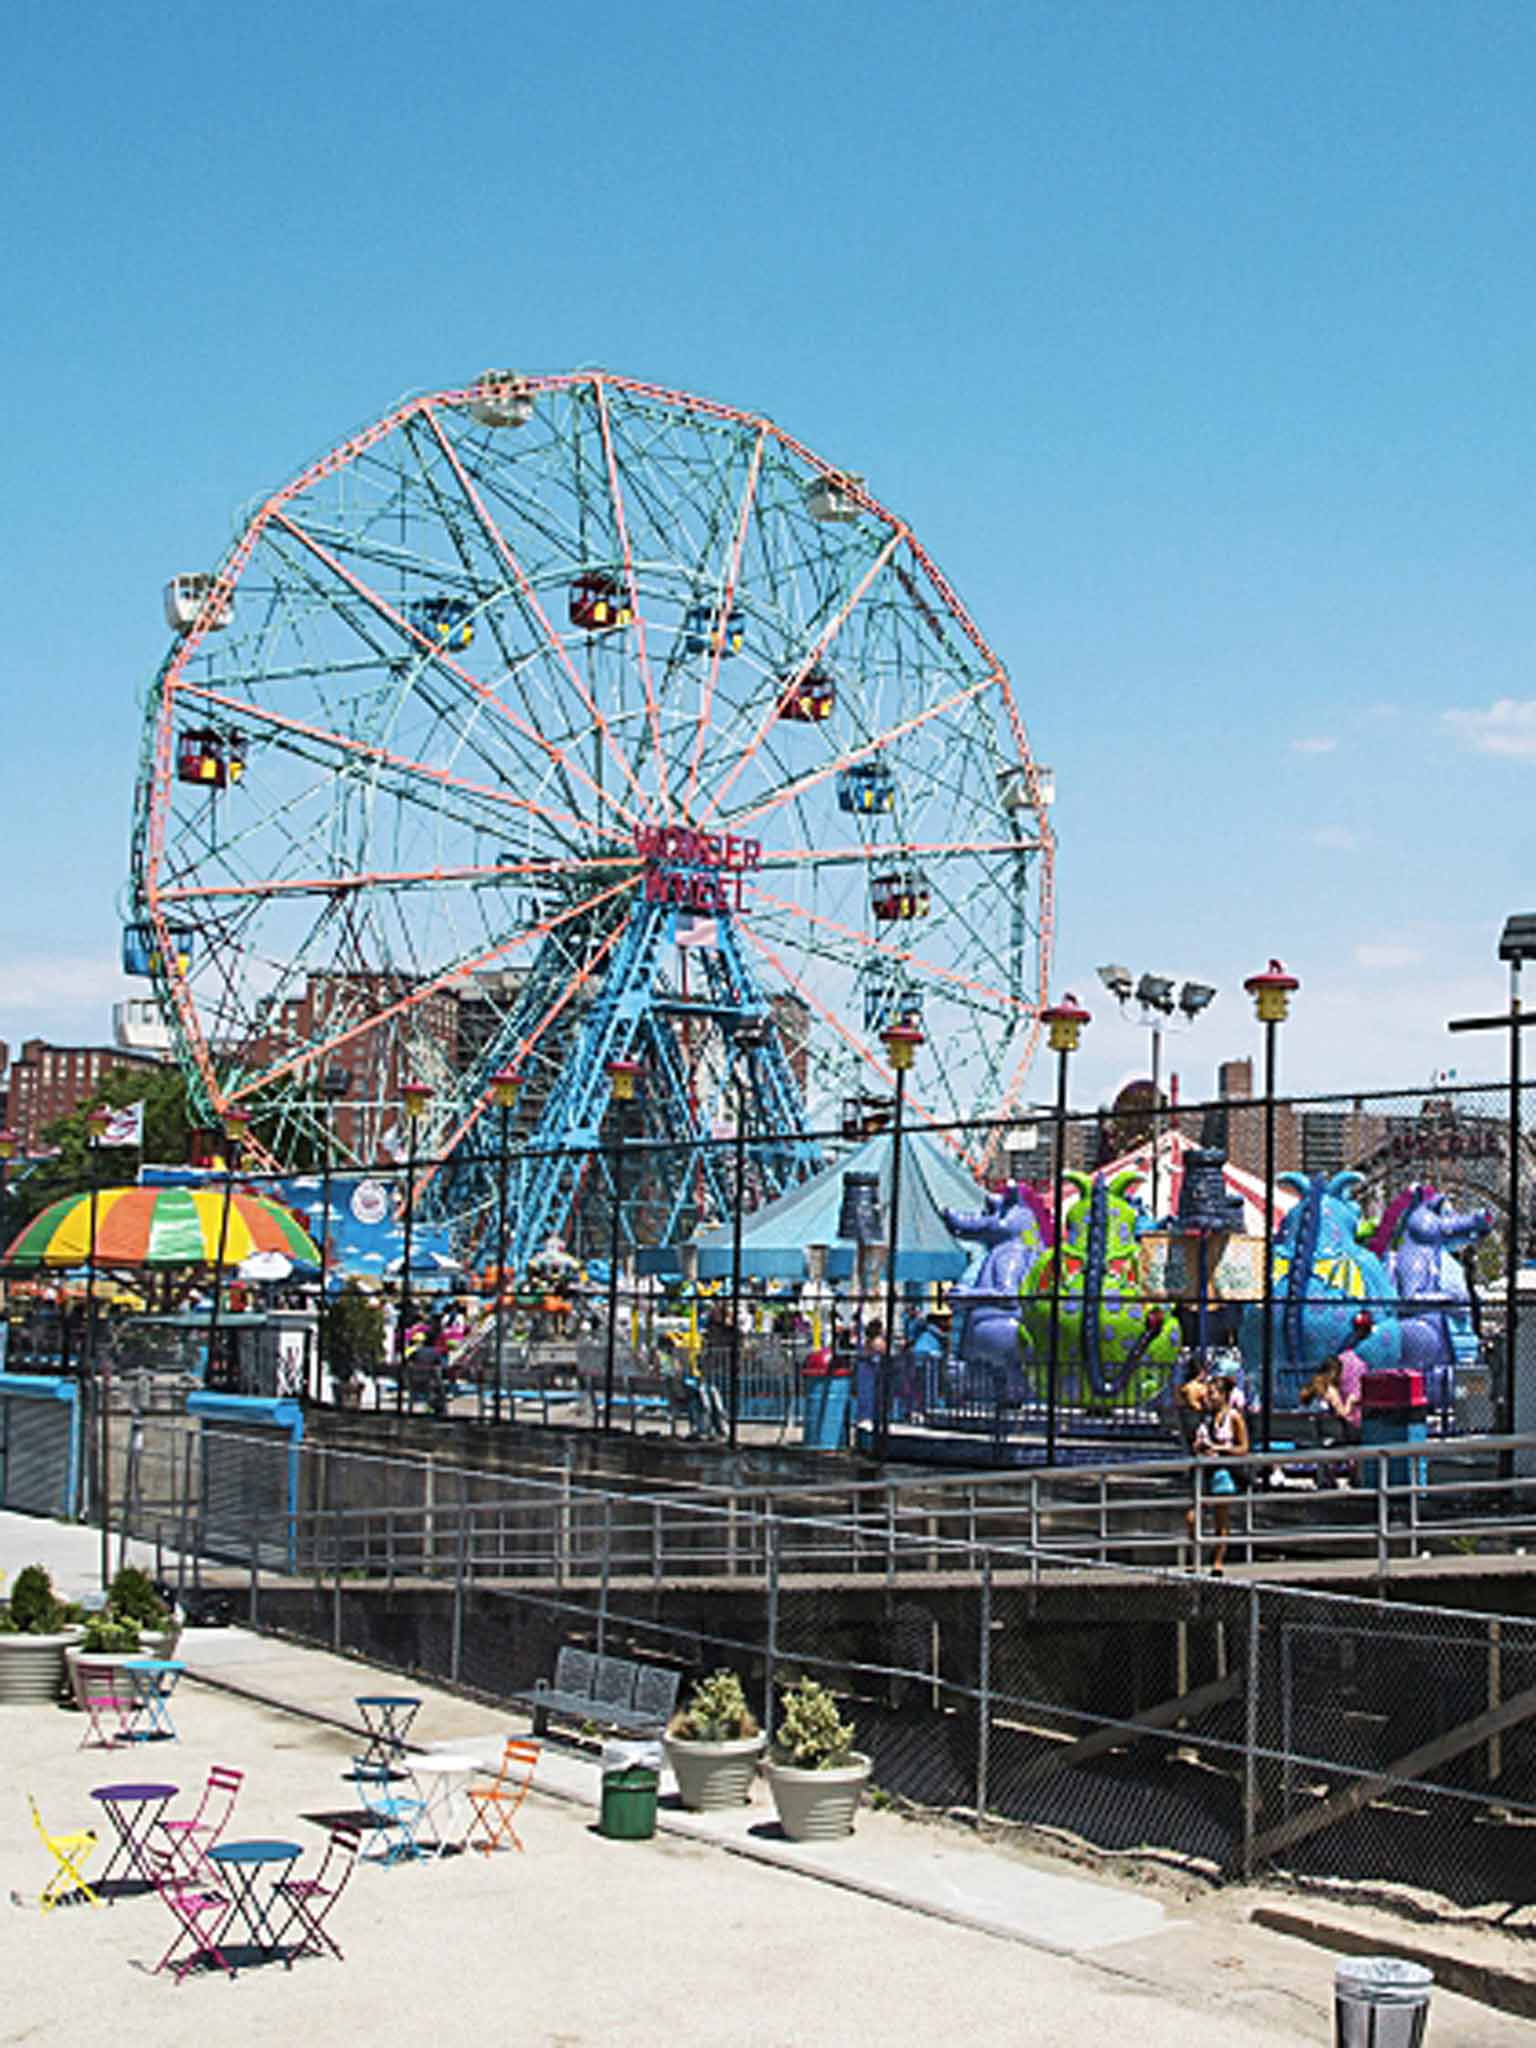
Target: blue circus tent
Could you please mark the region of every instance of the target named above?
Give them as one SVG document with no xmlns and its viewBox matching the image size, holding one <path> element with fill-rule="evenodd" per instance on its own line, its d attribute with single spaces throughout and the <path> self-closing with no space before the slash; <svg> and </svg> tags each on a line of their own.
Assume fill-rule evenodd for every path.
<svg viewBox="0 0 1536 2048">
<path fill-rule="evenodd" d="M 807 1277 L 805 1247 L 816 1243 L 829 1245 L 828 1275 L 838 1281 L 853 1275 L 855 1247 L 837 1235 L 845 1174 L 877 1175 L 882 1223 L 888 1229 L 893 1140 L 889 1132 L 872 1137 L 820 1173 L 745 1217 L 742 1232 L 742 1272 L 752 1278 L 802 1281 Z M 896 1280 L 926 1284 L 960 1277 L 973 1253 L 949 1234 L 940 1212 L 944 1207 L 973 1212 L 982 1206 L 984 1191 L 945 1148 L 920 1132 L 903 1134 Z M 729 1222 L 700 1234 L 699 1278 L 724 1279 L 731 1273 L 732 1234 Z M 642 1249 L 637 1262 L 642 1273 L 677 1274 L 680 1264 L 674 1247 Z"/>
</svg>

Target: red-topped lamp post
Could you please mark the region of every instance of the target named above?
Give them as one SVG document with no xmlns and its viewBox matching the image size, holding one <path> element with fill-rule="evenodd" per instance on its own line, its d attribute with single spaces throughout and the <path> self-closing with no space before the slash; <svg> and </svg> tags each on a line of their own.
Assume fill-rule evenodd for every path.
<svg viewBox="0 0 1536 2048">
<path fill-rule="evenodd" d="M 428 1084 L 416 1080 L 404 1082 L 401 1091 L 407 1138 L 407 1158 L 403 1213 L 403 1253 L 401 1298 L 396 1330 L 396 1413 L 403 1414 L 405 1405 L 405 1363 L 408 1329 L 414 1315 L 412 1280 L 414 1198 L 419 1127 L 430 1103 L 432 1091 Z"/>
<path fill-rule="evenodd" d="M 231 1107 L 223 1116 L 226 1164 L 208 1330 L 207 1373 L 210 1386 L 218 1386 L 217 1355 L 221 1313 L 221 1297 L 234 1183 L 251 1120 L 247 1112 Z"/>
<path fill-rule="evenodd" d="M 642 1061 L 631 1058 L 612 1058 L 605 1064 L 616 1112 L 611 1157 L 611 1210 L 604 1388 L 603 1433 L 611 1431 L 615 1379 L 623 1189 L 623 1145 L 628 1105 L 637 1099 L 638 1085 L 644 1070 Z"/>
<path fill-rule="evenodd" d="M 86 1111 L 88 1186 L 88 1229 L 85 1322 L 82 1350 L 82 1374 L 99 1406 L 98 1431 L 98 1459 L 101 1585 L 104 1592 L 110 1584 L 110 1443 L 109 1439 L 110 1353 L 106 1356 L 101 1383 L 96 1380 L 96 1244 L 98 1224 L 99 1147 L 111 1120 L 110 1108 L 100 1103 Z"/>
<path fill-rule="evenodd" d="M 500 1422 L 502 1413 L 504 1324 L 509 1223 L 510 1122 L 522 1085 L 521 1071 L 514 1067 L 498 1069 L 490 1078 L 491 1096 L 499 1117 L 497 1264 L 494 1353 L 493 1422 Z"/>
<path fill-rule="evenodd" d="M 322 1221 L 314 1396 L 317 1401 L 323 1398 L 329 1346 L 328 1297 L 331 1262 L 332 1180 L 333 1167 L 334 1109 L 350 1092 L 352 1074 L 345 1068 L 329 1067 L 321 1074 L 322 1112 Z"/>
<path fill-rule="evenodd" d="M 767 1043 L 771 1027 L 765 1015 L 739 1018 L 732 1033 L 734 1047 L 742 1062 L 735 1076 L 734 1191 L 732 1234 L 731 1322 L 728 1379 L 728 1447 L 734 1452 L 738 1443 L 740 1396 L 742 1248 L 753 1055 Z"/>
<path fill-rule="evenodd" d="M 1278 1026 L 1288 1017 L 1290 996 L 1299 988 L 1299 980 L 1285 970 L 1281 962 L 1272 958 L 1266 970 L 1245 980 L 1244 988 L 1254 999 L 1256 1016 L 1265 1028 L 1264 1111 L 1265 1195 L 1262 1294 L 1261 1377 L 1261 1448 L 1267 1452 L 1271 1445 L 1273 1398 L 1273 1222 L 1275 1183 L 1275 1087 Z"/>
<path fill-rule="evenodd" d="M 6 1180 L 10 1160 L 15 1157 L 20 1142 L 18 1134 L 9 1127 L 0 1128 L 0 1244 L 8 1242 L 9 1234 L 7 1227 L 8 1212 Z M 4 1305 L 6 1297 L 6 1281 L 0 1275 L 0 1306 Z"/>
<path fill-rule="evenodd" d="M 888 1229 L 885 1318 L 885 1356 L 876 1394 L 875 1454 L 882 1459 L 887 1453 L 892 1378 L 898 1334 L 899 1291 L 897 1277 L 905 1093 L 907 1077 L 926 1036 L 914 1020 L 899 1018 L 888 1025 L 881 1035 L 896 1082 L 893 1126 Z"/>
<path fill-rule="evenodd" d="M 1048 1342 L 1046 1463 L 1055 1464 L 1057 1449 L 1061 1295 L 1066 1136 L 1069 1058 L 1080 1046 L 1082 1032 L 1092 1018 L 1070 992 L 1040 1014 L 1047 1028 L 1049 1048 L 1058 1055 L 1054 1137 L 1053 1188 L 1054 1240 Z"/>
</svg>

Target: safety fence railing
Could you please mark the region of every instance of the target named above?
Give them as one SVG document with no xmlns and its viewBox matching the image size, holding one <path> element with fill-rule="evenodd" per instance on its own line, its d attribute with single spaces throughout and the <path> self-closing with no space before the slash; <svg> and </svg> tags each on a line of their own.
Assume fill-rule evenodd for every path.
<svg viewBox="0 0 1536 2048">
<path fill-rule="evenodd" d="M 252 1625 L 501 1699 L 549 1675 L 562 1642 L 659 1662 L 690 1675 L 731 1664 L 770 1728 L 780 1685 L 805 1672 L 832 1686 L 883 1791 L 925 1808 L 1065 1834 L 1108 1854 L 1161 1858 L 1216 1878 L 1271 1870 L 1355 1890 L 1412 1885 L 1422 1905 L 1524 1899 L 1536 1802 L 1536 1621 L 1161 1569 L 987 1532 L 999 1502 L 961 1497 L 916 1527 L 900 1499 L 861 1496 L 853 1512 L 614 1493 L 576 1485 L 439 1473 L 432 1502 L 305 1508 L 245 1531 L 243 1568 L 219 1576 Z M 296 1566 L 274 1571 L 267 1560 L 285 1550 Z"/>
</svg>

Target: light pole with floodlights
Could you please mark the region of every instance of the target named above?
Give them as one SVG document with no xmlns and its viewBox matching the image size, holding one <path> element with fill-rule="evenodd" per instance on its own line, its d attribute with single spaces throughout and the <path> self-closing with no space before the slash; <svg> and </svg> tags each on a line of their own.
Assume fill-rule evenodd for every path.
<svg viewBox="0 0 1536 2048">
<path fill-rule="evenodd" d="M 1273 1259 L 1275 1168 L 1275 1089 L 1278 1027 L 1288 1016 L 1290 996 L 1299 988 L 1299 979 L 1287 973 L 1280 961 L 1272 958 L 1266 971 L 1247 978 L 1243 987 L 1254 999 L 1256 1017 L 1265 1027 L 1264 1123 L 1265 1193 L 1262 1298 L 1261 1370 L 1261 1448 L 1267 1452 L 1271 1444 L 1273 1401 Z"/>
<path fill-rule="evenodd" d="M 1053 1245 L 1047 1369 L 1047 1420 L 1046 1463 L 1055 1464 L 1057 1446 L 1062 1258 L 1064 1235 L 1064 1189 L 1069 1057 L 1079 1048 L 1082 1032 L 1092 1018 L 1073 994 L 1066 993 L 1057 1004 L 1042 1011 L 1041 1020 L 1047 1027 L 1049 1048 L 1058 1055 L 1053 1168 Z"/>
<path fill-rule="evenodd" d="M 1133 999 L 1139 1008 L 1139 1022 L 1150 1031 L 1152 1109 L 1149 1205 L 1154 1220 L 1158 1215 L 1160 1195 L 1161 1078 L 1162 1035 L 1168 1021 L 1178 1012 L 1190 1025 L 1218 993 L 1213 986 L 1185 979 L 1175 998 L 1173 978 L 1146 973 L 1137 978 L 1125 966 L 1112 963 L 1098 968 L 1098 977 L 1123 1010 Z"/>
</svg>

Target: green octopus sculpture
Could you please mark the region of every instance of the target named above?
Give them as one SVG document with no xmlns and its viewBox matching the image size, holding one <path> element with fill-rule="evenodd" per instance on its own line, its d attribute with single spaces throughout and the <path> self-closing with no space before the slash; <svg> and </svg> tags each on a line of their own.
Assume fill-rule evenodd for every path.
<svg viewBox="0 0 1536 2048">
<path fill-rule="evenodd" d="M 1050 1345 L 1051 1299 L 1057 1258 L 1061 1260 L 1057 1400 L 1090 1409 L 1148 1405 L 1158 1400 L 1179 1353 L 1180 1335 L 1177 1318 L 1144 1299 L 1137 1245 L 1139 1211 L 1128 1193 L 1144 1177 L 1133 1169 L 1116 1174 L 1111 1181 L 1069 1170 L 1065 1177 L 1076 1191 L 1057 1244 L 1036 1265 L 1021 1288 L 1020 1341 L 1022 1365 L 1037 1394 L 1045 1397 Z"/>
</svg>

